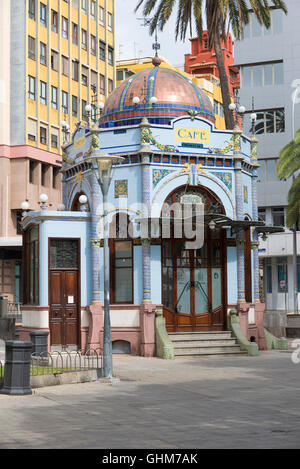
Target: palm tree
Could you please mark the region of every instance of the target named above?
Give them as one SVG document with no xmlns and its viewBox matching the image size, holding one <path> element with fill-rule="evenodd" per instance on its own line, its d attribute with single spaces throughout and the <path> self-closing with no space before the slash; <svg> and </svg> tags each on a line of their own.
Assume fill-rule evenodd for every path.
<svg viewBox="0 0 300 469">
<path fill-rule="evenodd" d="M 232 113 L 229 109 L 231 99 L 228 82 L 228 78 L 225 67 L 222 51 L 221 41 L 226 39 L 230 25 L 232 29 L 235 37 L 238 40 L 244 37 L 244 26 L 249 23 L 249 16 L 248 1 L 259 23 L 264 25 L 268 29 L 271 25 L 271 15 L 270 10 L 272 6 L 281 9 L 287 14 L 287 9 L 283 0 L 239 0 L 178 0 L 178 5 L 176 0 L 139 0 L 135 10 L 136 12 L 143 4 L 143 13 L 145 17 L 149 16 L 155 9 L 150 28 L 151 35 L 158 28 L 162 31 L 176 7 L 176 4 L 178 8 L 175 35 L 176 40 L 180 37 L 181 41 L 185 39 L 188 30 L 192 37 L 192 23 L 195 22 L 197 33 L 200 41 L 202 42 L 202 37 L 204 20 L 203 15 L 204 11 L 209 37 L 209 48 L 215 50 L 220 79 L 226 127 L 231 130 L 234 126 L 234 121 Z"/>
<path fill-rule="evenodd" d="M 287 225 L 290 228 L 298 224 L 300 212 L 300 172 L 296 177 L 296 173 L 300 170 L 300 128 L 296 133 L 294 139 L 281 150 L 279 157 L 279 163 L 277 169 L 280 179 L 287 179 L 294 175 L 293 183 L 290 189 L 288 196 Z"/>
</svg>

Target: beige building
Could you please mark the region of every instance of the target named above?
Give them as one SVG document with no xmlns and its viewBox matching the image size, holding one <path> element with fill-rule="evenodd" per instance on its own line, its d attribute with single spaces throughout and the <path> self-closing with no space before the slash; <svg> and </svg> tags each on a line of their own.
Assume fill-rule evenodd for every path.
<svg viewBox="0 0 300 469">
<path fill-rule="evenodd" d="M 20 224 L 22 214 L 21 203 L 27 201 L 31 210 L 39 210 L 39 196 L 43 193 L 48 196 L 49 209 L 56 210 L 61 200 L 61 147 L 64 136 L 61 122 L 65 122 L 68 128 L 73 130 L 77 121 L 88 121 L 85 108 L 88 103 L 92 106 L 91 118 L 95 120 L 97 102 L 103 102 L 115 85 L 115 0 L 6 0 L 0 2 L 0 51 L 1 57 L 0 80 L 0 284 L 0 294 L 7 295 L 11 302 L 20 302 L 22 297 L 20 278 L 22 257 L 22 244 Z"/>
</svg>

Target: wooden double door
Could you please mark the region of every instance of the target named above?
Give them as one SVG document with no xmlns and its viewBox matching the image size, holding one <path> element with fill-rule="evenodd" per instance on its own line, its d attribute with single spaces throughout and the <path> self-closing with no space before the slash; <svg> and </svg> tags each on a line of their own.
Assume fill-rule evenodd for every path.
<svg viewBox="0 0 300 469">
<path fill-rule="evenodd" d="M 50 259 L 49 282 L 49 293 L 50 315 L 49 319 L 50 327 L 50 340 L 51 346 L 66 348 L 76 348 L 80 347 L 80 297 L 79 293 L 80 277 L 80 271 L 78 263 L 79 244 L 79 240 L 66 240 L 54 239 L 50 241 Z"/>
<path fill-rule="evenodd" d="M 207 231 L 205 242 L 201 249 L 190 250 L 186 249 L 186 242 L 182 240 L 172 240 L 164 242 L 162 246 L 163 294 L 164 314 L 168 331 L 196 331 L 223 330 L 225 325 L 226 297 L 225 272 L 225 244 L 224 233 L 220 232 L 211 233 Z"/>
</svg>

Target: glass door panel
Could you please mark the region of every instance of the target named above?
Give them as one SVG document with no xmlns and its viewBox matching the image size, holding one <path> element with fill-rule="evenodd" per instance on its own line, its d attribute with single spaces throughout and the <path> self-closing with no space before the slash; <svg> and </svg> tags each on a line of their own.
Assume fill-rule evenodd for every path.
<svg viewBox="0 0 300 469">
<path fill-rule="evenodd" d="M 222 280 L 221 282 L 222 277 L 221 268 L 212 268 L 212 308 L 213 310 L 221 306 L 222 304 Z"/>
<path fill-rule="evenodd" d="M 177 268 L 177 311 L 189 314 L 191 313 L 191 302 L 190 281 L 190 269 L 181 268 Z"/>
<path fill-rule="evenodd" d="M 200 314 L 208 312 L 209 309 L 208 304 L 208 287 L 207 268 L 196 268 L 195 271 L 195 314 Z"/>
</svg>

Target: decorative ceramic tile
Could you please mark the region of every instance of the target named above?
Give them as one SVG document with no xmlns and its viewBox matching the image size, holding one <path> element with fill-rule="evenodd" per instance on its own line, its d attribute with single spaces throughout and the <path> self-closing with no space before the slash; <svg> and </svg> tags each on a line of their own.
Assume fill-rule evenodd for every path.
<svg viewBox="0 0 300 469">
<path fill-rule="evenodd" d="M 248 187 L 246 186 L 244 186 L 244 203 L 248 203 Z"/>
<path fill-rule="evenodd" d="M 153 169 L 153 188 L 154 188 L 158 185 L 161 180 L 169 174 L 173 172 L 172 170 L 160 169 Z"/>
<path fill-rule="evenodd" d="M 117 198 L 123 197 L 127 198 L 128 196 L 128 180 L 116 180 L 115 183 L 114 197 Z"/>
<path fill-rule="evenodd" d="M 218 177 L 228 188 L 231 192 L 232 190 L 232 174 L 227 172 L 212 172 L 213 175 Z"/>
</svg>

